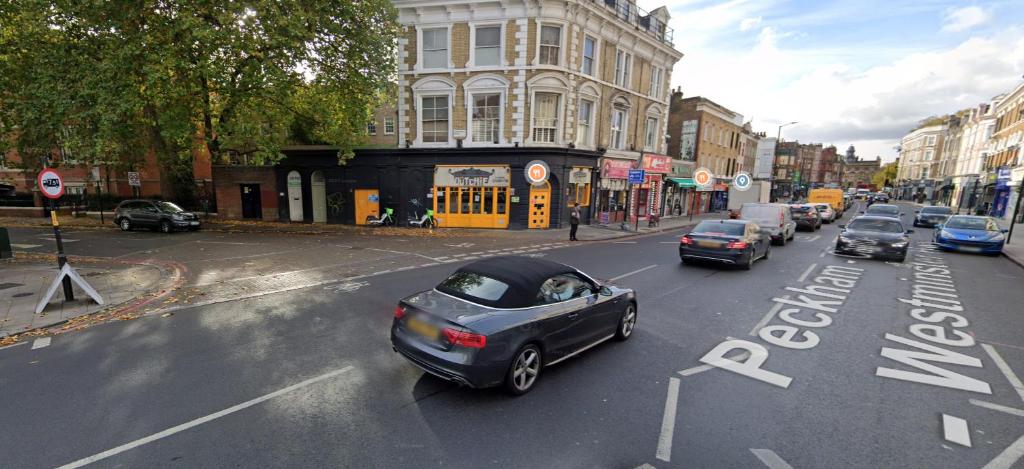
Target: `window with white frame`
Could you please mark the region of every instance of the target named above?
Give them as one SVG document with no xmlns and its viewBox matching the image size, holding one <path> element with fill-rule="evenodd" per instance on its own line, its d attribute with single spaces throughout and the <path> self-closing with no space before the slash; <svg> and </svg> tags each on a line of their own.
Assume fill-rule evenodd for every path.
<svg viewBox="0 0 1024 469">
<path fill-rule="evenodd" d="M 500 121 L 501 119 L 501 93 L 474 93 L 472 96 L 472 111 L 471 118 L 472 122 L 471 133 L 471 141 L 475 143 L 498 143 L 501 129 Z"/>
<path fill-rule="evenodd" d="M 532 127 L 533 141 L 540 143 L 556 143 L 557 139 L 558 127 L 559 106 L 561 95 L 557 93 L 543 92 L 537 92 L 534 97 Z"/>
<path fill-rule="evenodd" d="M 421 99 L 421 111 L 422 141 L 425 143 L 447 143 L 449 134 L 449 107 L 448 96 L 423 96 Z"/>
<path fill-rule="evenodd" d="M 424 69 L 430 69 L 447 68 L 448 64 L 448 27 L 423 29 L 422 32 L 422 40 L 423 42 L 421 50 L 423 55 L 421 64 Z"/>
<path fill-rule="evenodd" d="M 926 144 L 927 146 L 931 146 L 935 145 L 936 141 L 936 137 L 934 136 L 928 136 L 927 139 Z"/>
<path fill-rule="evenodd" d="M 596 53 L 597 43 L 595 38 L 589 36 L 585 36 L 584 40 L 582 61 L 581 68 L 582 73 L 593 76 L 596 62 Z"/>
<path fill-rule="evenodd" d="M 652 70 L 649 95 L 657 99 L 661 99 L 662 89 L 662 79 L 663 69 L 657 67 L 653 67 Z"/>
<path fill-rule="evenodd" d="M 657 117 L 648 116 L 646 119 L 645 134 L 645 140 L 644 145 L 645 151 L 649 151 L 653 152 L 656 151 L 657 139 L 659 124 Z"/>
<path fill-rule="evenodd" d="M 473 65 L 478 66 L 497 66 L 501 65 L 501 25 L 489 25 L 474 27 L 474 52 Z"/>
<path fill-rule="evenodd" d="M 384 132 L 387 136 L 395 133 L 395 122 L 394 117 L 385 117 L 384 122 Z"/>
<path fill-rule="evenodd" d="M 366 127 L 368 136 L 369 135 L 376 135 L 377 131 L 376 130 L 376 122 L 372 121 L 371 121 L 369 122 L 368 122 Z"/>
<path fill-rule="evenodd" d="M 628 121 L 628 108 L 618 104 L 613 107 L 611 118 L 611 133 L 610 146 L 614 149 L 622 150 L 626 148 L 626 128 Z"/>
<path fill-rule="evenodd" d="M 593 130 L 594 102 L 590 100 L 580 98 L 577 110 L 577 123 L 576 146 L 593 146 Z"/>
<path fill-rule="evenodd" d="M 561 34 L 562 30 L 561 26 L 555 25 L 542 25 L 541 28 L 539 51 L 539 63 L 543 65 L 560 65 Z"/>
<path fill-rule="evenodd" d="M 934 150 L 930 149 L 929 149 L 925 151 L 924 156 L 924 160 L 926 161 L 930 161 L 933 159 L 934 155 Z"/>
<path fill-rule="evenodd" d="M 630 73 L 632 62 L 632 55 L 620 50 L 616 50 L 615 73 L 615 79 L 614 81 L 616 85 L 628 88 L 630 81 Z"/>
</svg>

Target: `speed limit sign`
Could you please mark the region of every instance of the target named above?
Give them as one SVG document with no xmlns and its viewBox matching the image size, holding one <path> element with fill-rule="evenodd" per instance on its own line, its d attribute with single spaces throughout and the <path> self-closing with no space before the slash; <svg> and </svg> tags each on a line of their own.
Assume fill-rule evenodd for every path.
<svg viewBox="0 0 1024 469">
<path fill-rule="evenodd" d="M 64 195 L 65 189 L 61 176 L 54 169 L 45 169 L 39 173 L 37 180 L 39 189 L 42 195 L 50 199 L 58 199 Z"/>
</svg>

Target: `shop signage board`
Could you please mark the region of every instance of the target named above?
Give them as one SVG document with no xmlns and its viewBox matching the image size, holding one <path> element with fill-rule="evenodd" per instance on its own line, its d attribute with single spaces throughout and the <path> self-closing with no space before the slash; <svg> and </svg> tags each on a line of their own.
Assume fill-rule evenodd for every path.
<svg viewBox="0 0 1024 469">
<path fill-rule="evenodd" d="M 61 176 L 54 169 L 45 169 L 39 173 L 37 180 L 38 186 L 41 193 L 44 197 L 55 200 L 64 195 L 65 187 Z"/>
<path fill-rule="evenodd" d="M 733 179 L 733 187 L 740 191 L 746 191 L 751 188 L 752 183 L 752 179 L 750 174 L 744 171 L 741 171 L 736 174 Z"/>
<path fill-rule="evenodd" d="M 532 185 L 540 185 L 545 183 L 548 179 L 550 174 L 550 170 L 547 164 L 541 160 L 533 160 L 526 165 L 524 173 L 527 181 Z"/>
<path fill-rule="evenodd" d="M 591 168 L 574 167 L 570 174 L 570 183 L 577 184 L 588 184 L 591 180 Z"/>
<path fill-rule="evenodd" d="M 628 182 L 631 184 L 643 184 L 645 177 L 645 170 L 639 169 L 631 169 L 628 173 Z"/>
<path fill-rule="evenodd" d="M 647 173 L 656 174 L 670 174 L 672 170 L 672 158 L 664 155 L 644 154 L 642 161 L 642 167 Z"/>
<path fill-rule="evenodd" d="M 510 185 L 510 170 L 508 166 L 436 166 L 434 177 L 434 186 L 439 187 L 451 186 L 466 187 L 506 187 Z"/>
<path fill-rule="evenodd" d="M 611 179 L 627 179 L 629 171 L 633 168 L 633 162 L 626 160 L 622 160 L 605 158 L 602 164 L 601 175 L 602 178 Z"/>
<path fill-rule="evenodd" d="M 713 174 L 708 168 L 702 167 L 694 171 L 693 179 L 699 190 L 700 189 L 707 188 L 711 188 L 714 184 L 714 179 Z"/>
</svg>

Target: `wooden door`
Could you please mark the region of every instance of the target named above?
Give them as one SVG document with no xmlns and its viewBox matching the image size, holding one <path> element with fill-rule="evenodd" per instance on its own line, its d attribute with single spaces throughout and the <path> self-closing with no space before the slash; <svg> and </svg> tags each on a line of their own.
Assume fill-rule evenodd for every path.
<svg viewBox="0 0 1024 469">
<path fill-rule="evenodd" d="M 550 183 L 546 182 L 542 185 L 532 185 L 530 191 L 530 200 L 529 211 L 528 228 L 533 229 L 541 229 L 548 228 L 550 224 L 550 204 L 551 188 Z"/>
<path fill-rule="evenodd" d="M 359 225 L 365 225 L 367 218 L 379 218 L 380 214 L 379 201 L 379 191 L 376 189 L 355 189 L 355 222 Z"/>
</svg>

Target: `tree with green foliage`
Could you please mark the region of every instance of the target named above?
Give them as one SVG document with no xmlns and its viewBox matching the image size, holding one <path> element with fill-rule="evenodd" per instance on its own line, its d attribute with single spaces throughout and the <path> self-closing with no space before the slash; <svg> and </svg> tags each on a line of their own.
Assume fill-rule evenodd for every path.
<svg viewBox="0 0 1024 469">
<path fill-rule="evenodd" d="M 884 165 L 873 175 L 871 181 L 876 187 L 880 189 L 888 185 L 893 184 L 896 180 L 898 169 L 898 163 L 892 162 Z"/>
<path fill-rule="evenodd" d="M 0 148 L 16 148 L 28 167 L 39 167 L 38 161 L 56 148 L 71 148 L 79 161 L 126 170 L 137 166 L 148 150 L 155 152 L 164 170 L 179 180 L 179 187 L 190 186 L 193 155 L 207 150 L 216 162 L 229 155 L 249 155 L 252 161 L 278 160 L 282 146 L 297 143 L 321 143 L 339 147 L 339 161 L 348 157 L 361 139 L 372 110 L 386 98 L 385 88 L 394 79 L 397 27 L 395 12 L 389 0 L 247 0 L 226 2 L 203 0 L 134 0 L 116 1 L 0 0 L 0 124 L 5 131 Z"/>
</svg>

